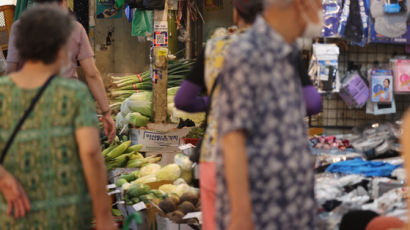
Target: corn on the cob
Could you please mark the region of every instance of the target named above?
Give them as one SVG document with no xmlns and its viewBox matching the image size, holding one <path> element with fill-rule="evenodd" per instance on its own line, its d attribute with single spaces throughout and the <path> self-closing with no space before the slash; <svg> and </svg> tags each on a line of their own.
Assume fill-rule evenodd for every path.
<svg viewBox="0 0 410 230">
<path fill-rule="evenodd" d="M 106 155 L 108 159 L 113 159 L 119 156 L 125 152 L 130 145 L 131 143 L 131 141 L 127 141 L 125 142 L 124 142 L 110 152 Z"/>
<path fill-rule="evenodd" d="M 129 168 L 140 168 L 145 165 L 147 164 L 154 163 L 161 161 L 162 157 L 162 155 L 160 154 L 149 157 L 140 159 L 137 159 L 129 160 L 126 167 Z"/>
<path fill-rule="evenodd" d="M 110 152 L 115 148 L 118 146 L 116 145 L 112 145 L 110 146 L 103 151 L 102 153 L 104 156 Z"/>
<path fill-rule="evenodd" d="M 128 148 L 127 151 L 135 151 L 133 152 L 138 153 L 143 147 L 143 145 L 139 144 L 135 145 L 133 145 Z"/>
</svg>

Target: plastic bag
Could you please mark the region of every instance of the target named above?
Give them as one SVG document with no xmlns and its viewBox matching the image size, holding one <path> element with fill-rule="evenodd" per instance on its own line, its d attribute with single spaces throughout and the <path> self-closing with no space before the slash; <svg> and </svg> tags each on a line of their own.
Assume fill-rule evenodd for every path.
<svg viewBox="0 0 410 230">
<path fill-rule="evenodd" d="M 153 18 L 153 12 L 151 11 L 146 11 L 136 10 L 134 14 L 132 25 L 132 36 L 146 36 L 148 32 L 148 34 L 153 32 L 153 24 L 152 26 Z"/>
</svg>

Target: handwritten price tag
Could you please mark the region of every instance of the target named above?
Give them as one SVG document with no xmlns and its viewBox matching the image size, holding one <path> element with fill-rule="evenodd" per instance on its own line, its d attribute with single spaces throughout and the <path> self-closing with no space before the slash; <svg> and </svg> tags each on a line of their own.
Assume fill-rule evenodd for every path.
<svg viewBox="0 0 410 230">
<path fill-rule="evenodd" d="M 112 196 L 110 195 L 121 193 L 121 191 L 117 189 L 113 191 L 108 193 L 109 196 Z"/>
<path fill-rule="evenodd" d="M 107 185 L 107 189 L 112 189 L 116 188 L 116 185 L 114 184 L 109 184 L 111 185 Z"/>
<path fill-rule="evenodd" d="M 138 212 L 139 211 L 143 210 L 147 208 L 144 202 L 140 202 L 132 206 L 134 209 L 134 210 Z"/>
</svg>

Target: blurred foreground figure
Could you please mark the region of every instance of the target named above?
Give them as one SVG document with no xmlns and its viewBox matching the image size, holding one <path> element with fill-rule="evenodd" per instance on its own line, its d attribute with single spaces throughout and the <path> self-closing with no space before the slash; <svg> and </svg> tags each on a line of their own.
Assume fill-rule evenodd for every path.
<svg viewBox="0 0 410 230">
<path fill-rule="evenodd" d="M 216 216 L 218 229 L 239 230 L 291 229 L 310 230 L 315 228 L 316 207 L 314 199 L 314 182 L 313 159 L 309 147 L 304 119 L 306 112 L 303 101 L 301 81 L 294 61 L 299 52 L 294 43 L 298 37 L 314 38 L 320 35 L 323 24 L 321 0 L 265 0 L 264 15 L 257 18 L 253 26 L 230 46 L 220 75 L 221 89 L 218 99 L 218 114 L 219 134 L 222 138 L 220 148 L 221 153 L 216 154 L 217 188 Z"/>
<path fill-rule="evenodd" d="M 67 12 L 55 6 L 43 6 L 35 6 L 23 13 L 14 32 L 16 36 L 15 41 L 20 57 L 26 62 L 21 70 L 0 79 L 0 148 L 4 161 L 0 167 L 0 229 L 89 229 L 93 216 L 96 217 L 97 229 L 116 230 L 112 216 L 110 200 L 106 193 L 106 171 L 100 150 L 99 137 L 95 107 L 87 88 L 83 83 L 58 76 L 69 61 L 67 42 L 75 23 Z M 12 133 L 30 105 L 35 105 L 12 142 Z M 7 143 L 11 143 L 10 147 L 5 153 Z M 40 99 L 36 102 L 37 95 Z"/>
<path fill-rule="evenodd" d="M 69 58 L 61 72 L 61 76 L 73 79 L 78 79 L 77 68 L 77 63 L 79 63 L 85 74 L 85 79 L 92 93 L 100 108 L 103 115 L 102 120 L 104 127 L 105 134 L 106 134 L 110 143 L 114 140 L 116 133 L 115 124 L 112 118 L 108 100 L 106 94 L 105 89 L 101 75 L 96 66 L 94 60 L 94 54 L 89 42 L 87 34 L 84 28 L 79 22 L 75 21 L 73 29 L 68 40 L 68 48 Z M 18 38 L 14 28 L 19 25 L 19 20 L 13 24 L 10 37 L 8 53 L 7 57 L 8 69 L 8 73 L 12 73 L 21 69 L 25 61 L 19 53 L 15 42 Z M 54 4 L 59 6 L 62 10 L 68 11 L 68 5 L 67 0 L 33 0 L 35 5 L 42 4 Z M 48 39 L 52 39 L 53 35 L 48 33 Z"/>
</svg>

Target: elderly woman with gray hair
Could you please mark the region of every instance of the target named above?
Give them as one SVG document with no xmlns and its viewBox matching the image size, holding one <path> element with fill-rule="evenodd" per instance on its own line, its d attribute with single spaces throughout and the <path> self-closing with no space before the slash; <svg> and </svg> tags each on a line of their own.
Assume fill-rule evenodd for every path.
<svg viewBox="0 0 410 230">
<path fill-rule="evenodd" d="M 111 212 L 111 202 L 106 192 L 107 174 L 101 152 L 97 119 L 94 105 L 87 87 L 81 82 L 59 77 L 69 59 L 67 43 L 73 28 L 73 19 L 64 11 L 56 6 L 35 6 L 23 13 L 15 30 L 17 37 L 15 41 L 19 54 L 25 63 L 21 70 L 0 78 L 0 194 L 0 229 L 40 229 L 47 230 L 65 229 L 80 230 L 91 229 L 91 220 L 96 217 L 96 230 L 112 230 L 116 229 Z"/>
</svg>

